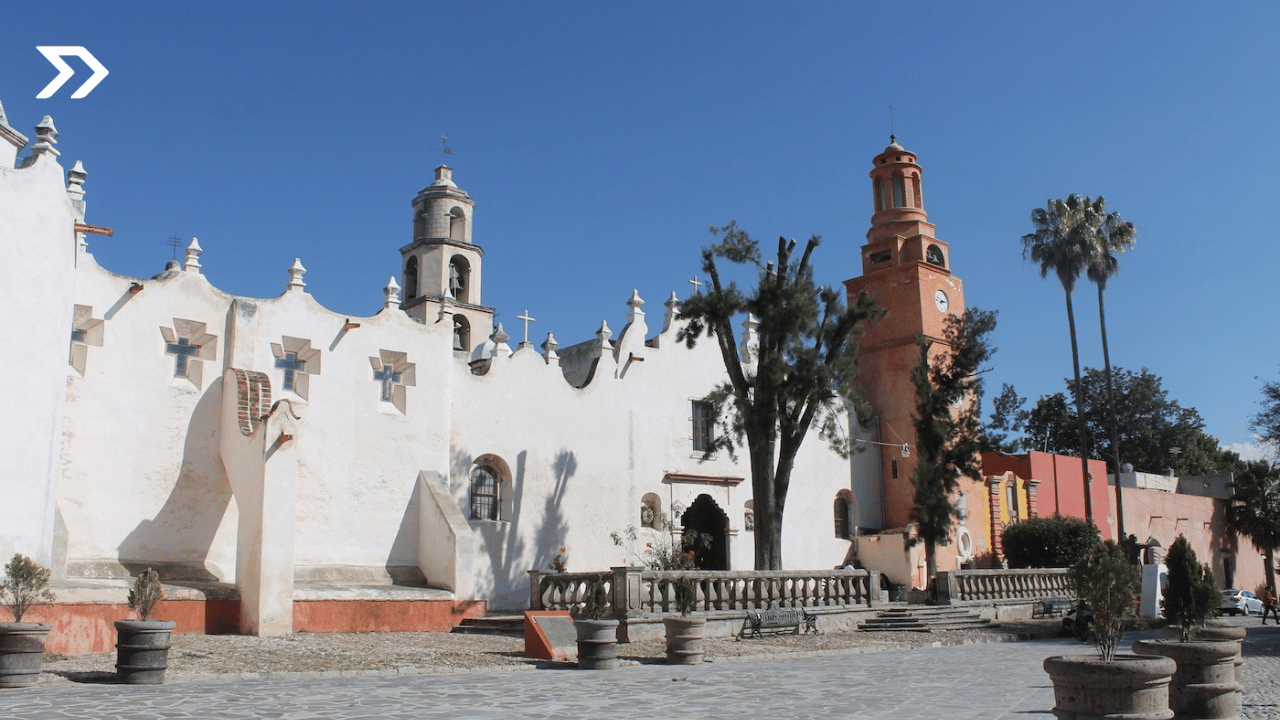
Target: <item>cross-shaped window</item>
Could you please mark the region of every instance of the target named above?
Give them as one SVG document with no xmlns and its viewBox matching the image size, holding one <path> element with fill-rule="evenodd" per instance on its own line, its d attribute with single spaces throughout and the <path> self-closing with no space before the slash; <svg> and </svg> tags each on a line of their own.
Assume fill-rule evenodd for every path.
<svg viewBox="0 0 1280 720">
<path fill-rule="evenodd" d="M 381 382 L 381 399 L 387 402 L 391 402 L 394 386 L 401 381 L 401 375 L 395 372 L 393 367 L 389 365 L 383 365 L 382 370 L 374 373 L 374 377 Z"/>
<path fill-rule="evenodd" d="M 299 361 L 297 352 L 285 352 L 284 358 L 275 360 L 275 367 L 284 369 L 284 374 L 282 385 L 283 389 L 293 391 L 295 388 L 295 373 L 299 370 L 305 370 L 306 362 Z"/>
<path fill-rule="evenodd" d="M 309 399 L 309 387 L 311 377 L 319 374 L 321 370 L 321 350 L 312 347 L 309 339 L 284 335 L 280 341 L 271 343 L 271 351 L 274 358 L 274 367 L 283 371 L 280 385 L 282 390 L 292 392 L 304 400 Z"/>
<path fill-rule="evenodd" d="M 174 377 L 180 377 L 184 378 L 188 377 L 188 362 L 190 357 L 198 355 L 200 351 L 200 347 L 191 345 L 190 340 L 184 337 L 179 337 L 175 343 L 166 344 L 166 354 L 175 355 L 175 362 Z"/>
<path fill-rule="evenodd" d="M 380 350 L 378 357 L 369 357 L 374 380 L 380 383 L 379 399 L 384 403 L 390 403 L 401 413 L 407 412 L 407 387 L 416 386 L 416 365 L 407 361 L 407 354 L 403 352 L 384 350 Z"/>
<path fill-rule="evenodd" d="M 203 387 L 203 362 L 216 360 L 217 337 L 207 333 L 205 323 L 175 317 L 173 327 L 159 327 L 164 343 L 164 354 L 175 357 L 172 378 L 187 380 L 197 388 Z"/>
<path fill-rule="evenodd" d="M 82 377 L 85 373 L 89 346 L 102 347 L 104 339 L 104 320 L 93 317 L 93 311 L 92 306 L 74 305 L 72 328 L 70 334 L 69 363 Z"/>
</svg>

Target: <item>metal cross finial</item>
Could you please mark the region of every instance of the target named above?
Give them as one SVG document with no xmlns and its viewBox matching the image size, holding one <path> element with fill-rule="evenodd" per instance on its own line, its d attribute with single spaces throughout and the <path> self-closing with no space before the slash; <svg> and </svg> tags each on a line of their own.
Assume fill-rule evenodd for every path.
<svg viewBox="0 0 1280 720">
<path fill-rule="evenodd" d="M 527 309 L 526 308 L 523 315 L 518 315 L 517 319 L 524 321 L 524 335 L 522 344 L 528 344 L 529 342 L 528 337 L 529 323 L 537 320 L 531 317 Z"/>
<path fill-rule="evenodd" d="M 449 139 L 446 134 L 442 133 L 438 136 L 442 141 L 442 164 L 445 164 L 447 159 L 447 155 L 453 154 L 453 148 L 448 145 Z"/>
<path fill-rule="evenodd" d="M 895 109 L 891 101 L 888 106 L 889 112 L 890 125 L 891 135 L 891 143 L 895 133 L 894 114 Z"/>
<path fill-rule="evenodd" d="M 700 288 L 704 283 L 698 280 L 696 275 L 688 282 L 694 286 L 694 294 L 700 294 Z"/>
</svg>

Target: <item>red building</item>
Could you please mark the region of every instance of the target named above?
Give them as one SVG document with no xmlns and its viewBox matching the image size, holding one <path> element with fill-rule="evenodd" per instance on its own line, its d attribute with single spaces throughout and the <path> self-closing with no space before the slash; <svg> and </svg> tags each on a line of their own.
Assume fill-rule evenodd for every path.
<svg viewBox="0 0 1280 720">
<path fill-rule="evenodd" d="M 1067 517 L 1087 519 L 1085 508 L 1085 484 L 1082 477 L 1082 466 L 1079 458 L 1033 451 L 1022 455 L 1010 455 L 999 453 L 984 453 L 982 457 L 984 475 L 991 476 L 1011 472 L 1021 478 L 1038 481 L 1028 496 L 1029 517 L 1047 517 L 1057 514 Z M 1088 460 L 1088 469 L 1093 478 L 1089 485 L 1095 522 L 1104 539 L 1115 539 L 1115 520 L 1110 500 L 1113 489 L 1108 484 L 1105 462 L 1101 460 Z"/>
</svg>

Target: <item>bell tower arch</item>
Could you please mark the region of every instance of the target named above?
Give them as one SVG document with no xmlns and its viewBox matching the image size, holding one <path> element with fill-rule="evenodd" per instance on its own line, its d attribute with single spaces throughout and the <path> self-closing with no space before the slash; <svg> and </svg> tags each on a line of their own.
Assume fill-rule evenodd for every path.
<svg viewBox="0 0 1280 720">
<path fill-rule="evenodd" d="M 474 200 L 452 180 L 452 168 L 442 165 L 436 169 L 433 183 L 419 192 L 412 202 L 413 214 L 413 241 L 401 248 L 404 296 L 401 307 L 410 316 L 422 323 L 435 322 L 444 313 L 462 316 L 467 327 L 488 328 L 492 323 L 493 311 L 481 303 L 483 249 L 472 242 Z"/>
</svg>

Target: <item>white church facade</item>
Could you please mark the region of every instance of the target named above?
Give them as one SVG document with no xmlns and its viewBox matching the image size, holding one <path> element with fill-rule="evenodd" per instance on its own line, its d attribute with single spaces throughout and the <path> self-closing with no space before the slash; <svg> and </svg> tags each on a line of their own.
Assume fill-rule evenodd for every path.
<svg viewBox="0 0 1280 720">
<path fill-rule="evenodd" d="M 405 242 L 387 238 L 388 253 L 400 247 L 402 274 L 386 284 L 382 307 L 366 318 L 330 312 L 308 294 L 302 261 L 281 269 L 281 295 L 264 299 L 232 296 L 219 290 L 201 268 L 229 267 L 214 242 L 191 241 L 184 260 L 149 278 L 125 277 L 97 264 L 91 249 L 107 230 L 87 221 L 84 167 L 61 165 L 52 120 L 44 119 L 32 143 L 10 125 L 0 108 L 0 256 L 10 340 L 0 345 L 0 384 L 9 420 L 0 447 L 11 468 L 0 510 L 0 557 L 27 553 L 65 578 L 118 579 L 151 565 L 168 581 L 235 585 L 241 631 L 277 635 L 295 629 L 295 601 L 326 596 L 324 588 L 417 588 L 454 601 L 483 601 L 490 610 L 525 608 L 529 569 L 545 569 L 562 548 L 572 570 L 599 570 L 636 561 L 609 536 L 637 526 L 642 541 L 662 534 L 643 525 L 676 509 L 678 522 L 713 534 L 713 546 L 700 560 L 706 567 L 741 570 L 753 567 L 751 485 L 746 457 L 703 452 L 712 423 L 701 400 L 725 375 L 715 343 L 677 344 L 679 301 L 647 302 L 632 291 L 625 325 L 568 347 L 513 341 L 494 321 L 482 293 L 485 256 L 473 233 L 475 204 L 444 166 L 413 200 Z M 856 513 L 851 526 L 882 527 L 878 453 L 841 458 L 815 437 L 805 444 L 795 470 L 783 530 L 786 563 L 795 568 L 839 567 L 851 552 L 832 507 Z"/>
</svg>

